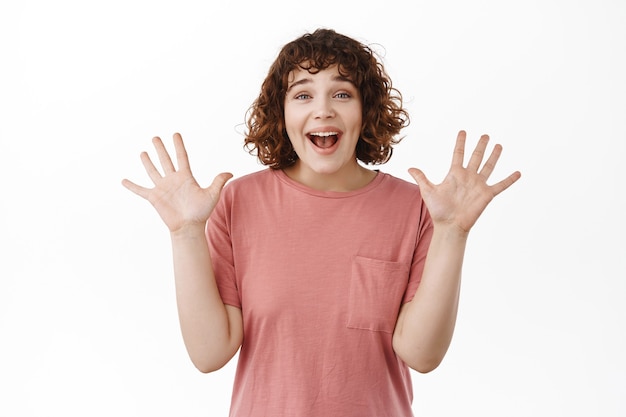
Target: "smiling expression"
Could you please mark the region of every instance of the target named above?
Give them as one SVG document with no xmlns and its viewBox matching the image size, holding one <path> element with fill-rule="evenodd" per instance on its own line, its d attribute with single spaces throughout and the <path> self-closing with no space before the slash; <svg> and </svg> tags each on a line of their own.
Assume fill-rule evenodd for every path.
<svg viewBox="0 0 626 417">
<path fill-rule="evenodd" d="M 312 185 L 320 180 L 326 183 L 333 182 L 342 182 L 348 177 L 364 169 L 358 164 L 355 151 L 362 127 L 362 104 L 358 89 L 349 78 L 341 75 L 336 65 L 315 73 L 299 68 L 290 73 L 288 89 L 286 93 L 284 111 L 286 132 L 298 157 L 297 162 L 285 171 L 291 177 L 306 184 Z"/>
</svg>

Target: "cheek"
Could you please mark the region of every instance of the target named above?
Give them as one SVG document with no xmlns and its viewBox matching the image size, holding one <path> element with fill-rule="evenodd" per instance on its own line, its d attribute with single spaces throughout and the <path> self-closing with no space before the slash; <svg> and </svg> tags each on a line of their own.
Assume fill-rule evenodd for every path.
<svg viewBox="0 0 626 417">
<path fill-rule="evenodd" d="M 291 107 L 285 107 L 283 114 L 284 116 L 284 122 L 286 130 L 290 131 L 290 129 L 298 126 L 300 118 L 297 111 L 296 111 Z"/>
<path fill-rule="evenodd" d="M 353 109 L 351 113 L 352 117 L 351 119 L 351 123 L 360 131 L 362 127 L 363 119 L 363 110 L 361 106 L 357 106 L 359 107 Z"/>
<path fill-rule="evenodd" d="M 361 115 L 359 114 L 357 117 L 356 116 L 352 122 L 352 123 L 354 130 L 358 133 L 359 137 L 363 128 L 362 119 Z"/>
<path fill-rule="evenodd" d="M 299 129 L 295 126 L 293 124 L 285 123 L 285 127 L 284 131 L 286 135 L 286 137 L 289 142 L 294 149 L 300 147 L 300 142 L 302 141 L 297 140 L 299 137 Z"/>
</svg>

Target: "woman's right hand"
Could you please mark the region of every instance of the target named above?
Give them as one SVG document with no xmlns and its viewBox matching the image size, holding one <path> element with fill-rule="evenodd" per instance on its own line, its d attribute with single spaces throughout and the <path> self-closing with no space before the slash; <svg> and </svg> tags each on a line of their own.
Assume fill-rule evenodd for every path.
<svg viewBox="0 0 626 417">
<path fill-rule="evenodd" d="M 159 137 L 154 137 L 153 142 L 164 174 L 159 172 L 146 152 L 141 152 L 141 160 L 149 176 L 154 184 L 154 188 L 147 188 L 136 184 L 126 179 L 122 180 L 123 185 L 132 192 L 147 200 L 153 205 L 171 233 L 179 232 L 190 226 L 200 226 L 204 227 L 206 222 L 217 203 L 222 189 L 227 181 L 233 176 L 229 173 L 222 173 L 216 176 L 211 185 L 206 188 L 201 188 L 191 173 L 187 153 L 181 135 L 176 133 L 173 138 L 178 169 L 176 169 L 163 143 Z"/>
</svg>

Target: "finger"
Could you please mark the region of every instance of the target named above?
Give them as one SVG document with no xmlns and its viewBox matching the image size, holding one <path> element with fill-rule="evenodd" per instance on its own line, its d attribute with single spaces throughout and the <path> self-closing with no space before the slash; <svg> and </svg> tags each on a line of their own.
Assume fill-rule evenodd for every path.
<svg viewBox="0 0 626 417">
<path fill-rule="evenodd" d="M 488 159 L 479 173 L 482 176 L 486 179 L 490 176 L 493 171 L 500 156 L 502 151 L 502 145 L 496 144 L 493 150 Z"/>
<path fill-rule="evenodd" d="M 135 194 L 145 199 L 147 199 L 148 195 L 150 191 L 149 189 L 138 185 L 126 179 L 122 179 L 122 185 L 129 190 Z"/>
<path fill-rule="evenodd" d="M 458 134 L 454 150 L 453 152 L 452 165 L 462 166 L 464 161 L 465 144 L 466 138 L 466 132 L 462 130 Z"/>
<path fill-rule="evenodd" d="M 496 196 L 508 188 L 521 178 L 521 173 L 518 171 L 516 171 L 503 180 L 490 187 L 493 191 L 494 198 Z"/>
<path fill-rule="evenodd" d="M 210 187 L 219 189 L 220 190 L 223 188 L 228 180 L 233 177 L 233 174 L 226 172 L 217 175 L 214 179 Z"/>
<path fill-rule="evenodd" d="M 420 169 L 414 168 L 410 168 L 408 171 L 415 181 L 420 189 L 425 190 L 430 190 L 434 185 L 430 182 L 426 176 Z"/>
<path fill-rule="evenodd" d="M 175 133 L 173 137 L 176 154 L 177 162 L 179 170 L 188 170 L 190 167 L 187 152 L 183 142 L 182 137 L 179 133 Z"/>
<path fill-rule="evenodd" d="M 154 165 L 150 157 L 146 152 L 142 152 L 140 156 L 143 165 L 147 173 L 155 185 L 162 178 L 161 174 Z"/>
<path fill-rule="evenodd" d="M 152 141 L 155 147 L 160 163 L 165 175 L 170 173 L 175 172 L 175 168 L 167 151 L 162 141 L 159 137 L 154 137 Z"/>
<path fill-rule="evenodd" d="M 474 151 L 473 152 L 468 164 L 467 169 L 477 172 L 482 162 L 484 155 L 489 139 L 489 135 L 482 135 L 479 140 Z"/>
</svg>

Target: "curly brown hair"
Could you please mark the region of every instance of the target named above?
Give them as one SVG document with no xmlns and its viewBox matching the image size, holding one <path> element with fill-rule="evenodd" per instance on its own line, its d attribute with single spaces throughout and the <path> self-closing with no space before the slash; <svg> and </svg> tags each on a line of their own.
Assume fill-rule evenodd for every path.
<svg viewBox="0 0 626 417">
<path fill-rule="evenodd" d="M 337 64 L 341 74 L 353 81 L 360 93 L 362 104 L 362 124 L 361 133 L 356 148 L 356 155 L 359 160 L 367 164 L 381 164 L 387 162 L 392 155 L 393 145 L 399 143 L 402 138 L 397 136 L 403 127 L 409 125 L 409 115 L 403 107 L 401 93 L 393 87 L 391 81 L 382 64 L 371 48 L 351 38 L 329 29 L 319 29 L 304 35 L 285 45 L 270 68 L 267 76 L 262 85 L 260 94 L 248 111 L 246 125 L 248 130 L 243 146 L 252 154 L 256 154 L 261 163 L 275 169 L 281 169 L 291 166 L 298 158 L 286 133 L 284 114 L 284 103 L 290 72 L 299 67 L 313 73 Z"/>
</svg>

